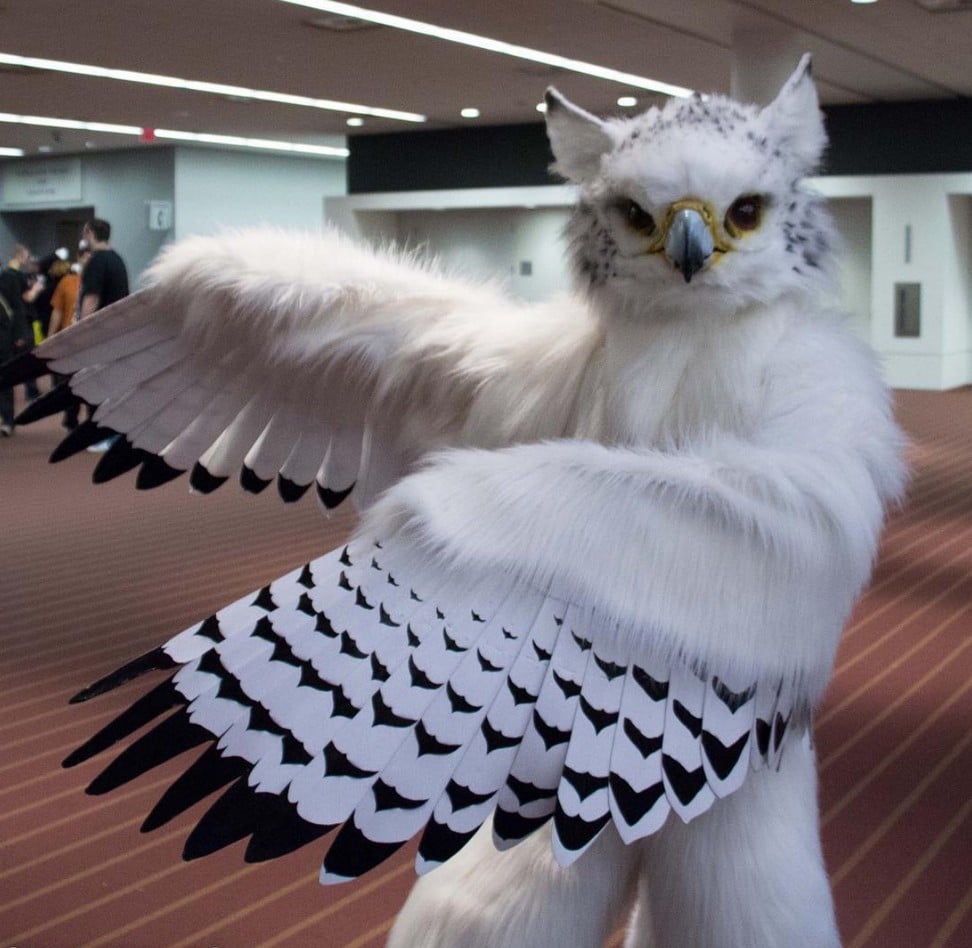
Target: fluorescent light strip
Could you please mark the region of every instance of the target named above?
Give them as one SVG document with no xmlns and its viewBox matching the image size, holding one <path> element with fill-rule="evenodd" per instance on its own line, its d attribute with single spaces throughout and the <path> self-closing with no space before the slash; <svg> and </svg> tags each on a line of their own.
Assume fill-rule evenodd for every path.
<svg viewBox="0 0 972 948">
<path fill-rule="evenodd" d="M 442 27 L 345 3 L 328 0 L 280 0 L 285 3 L 358 19 L 384 26 L 448 41 L 567 70 L 670 96 L 684 98 L 692 95 L 693 90 L 569 58 L 524 47 L 457 30 Z"/>
<path fill-rule="evenodd" d="M 229 85 L 98 66 L 23 56 L 0 52 L 0 64 L 136 83 L 198 92 L 237 97 L 252 100 L 335 111 L 415 123 L 426 122 L 426 116 L 414 113 L 371 107 L 350 103 L 246 88 Z"/>
<path fill-rule="evenodd" d="M 20 157 L 24 155 L 24 151 L 19 148 L 14 148 L 0 147 L 0 156 L 7 157 Z"/>
<path fill-rule="evenodd" d="M 18 124 L 74 130 L 81 130 L 126 135 L 141 135 L 143 131 L 142 127 L 107 123 L 79 121 L 68 119 L 0 113 L 0 123 Z"/>
<path fill-rule="evenodd" d="M 341 147 L 313 145 L 272 140 L 204 133 L 195 133 L 164 129 L 153 129 L 155 139 L 162 139 L 279 151 L 322 156 L 347 158 L 350 150 Z"/>
<path fill-rule="evenodd" d="M 347 158 L 350 150 L 342 147 L 306 144 L 283 141 L 162 129 L 147 129 L 142 127 L 95 122 L 86 122 L 69 119 L 0 113 L 0 123 L 14 124 L 135 136 L 145 135 L 159 139 L 201 143 L 340 158 Z"/>
</svg>

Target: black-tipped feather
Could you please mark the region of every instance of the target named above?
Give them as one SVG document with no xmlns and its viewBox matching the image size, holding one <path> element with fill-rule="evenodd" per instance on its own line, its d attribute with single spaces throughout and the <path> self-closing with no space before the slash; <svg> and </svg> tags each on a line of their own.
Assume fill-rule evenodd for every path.
<svg viewBox="0 0 972 948">
<path fill-rule="evenodd" d="M 432 820 L 426 826 L 419 847 L 419 852 L 422 857 L 431 863 L 443 863 L 454 855 L 472 838 L 476 830 L 458 832 L 439 822 Z"/>
<path fill-rule="evenodd" d="M 130 781 L 191 748 L 214 739 L 214 735 L 201 726 L 192 723 L 184 711 L 179 710 L 133 743 L 114 759 L 88 786 L 87 792 L 92 795 L 104 794 Z"/>
<path fill-rule="evenodd" d="M 352 491 L 355 485 L 354 483 L 343 491 L 334 491 L 317 484 L 317 493 L 323 505 L 328 509 L 333 509 L 340 505 L 348 496 Z"/>
<path fill-rule="evenodd" d="M 26 352 L 18 355 L 0 365 L 0 388 L 11 387 L 37 378 L 49 372 L 46 360 L 37 356 L 32 352 Z"/>
<path fill-rule="evenodd" d="M 98 425 L 89 418 L 68 434 L 54 450 L 49 459 L 51 463 L 58 463 L 84 450 L 94 444 L 116 434 L 115 430 Z"/>
<path fill-rule="evenodd" d="M 293 807 L 285 799 L 274 794 L 258 792 L 247 785 L 246 780 L 241 778 L 227 789 L 202 817 L 186 841 L 183 852 L 183 858 L 188 861 L 203 857 L 228 846 L 252 834 L 263 833 L 262 827 L 270 826 L 286 818 L 284 809 Z M 263 839 L 261 845 L 269 848 L 270 842 Z"/>
<path fill-rule="evenodd" d="M 102 457 L 96 466 L 92 474 L 92 481 L 96 484 L 104 483 L 130 471 L 145 461 L 150 455 L 142 449 L 136 448 L 124 438 L 118 438 Z"/>
<path fill-rule="evenodd" d="M 240 474 L 240 483 L 245 491 L 255 494 L 259 494 L 272 482 L 259 477 L 252 469 L 243 464 Z"/>
<path fill-rule="evenodd" d="M 277 482 L 278 494 L 285 503 L 293 503 L 299 501 L 311 486 L 309 483 L 303 485 L 287 478 L 282 475 L 278 475 Z"/>
<path fill-rule="evenodd" d="M 548 822 L 552 816 L 552 812 L 539 817 L 527 817 L 515 812 L 497 808 L 494 814 L 494 832 L 498 838 L 513 843 L 521 841 Z"/>
<path fill-rule="evenodd" d="M 162 458 L 157 455 L 149 455 L 142 464 L 136 478 L 136 488 L 140 490 L 146 490 L 155 488 L 171 481 L 181 476 L 185 471 L 171 466 Z"/>
<path fill-rule="evenodd" d="M 145 653 L 118 669 L 99 679 L 76 694 L 70 700 L 71 704 L 81 703 L 108 692 L 144 674 L 154 671 L 172 669 L 177 664 L 160 646 Z"/>
<path fill-rule="evenodd" d="M 323 865 L 324 872 L 343 878 L 356 878 L 375 867 L 391 856 L 404 845 L 404 841 L 387 843 L 371 840 L 358 828 L 353 817 L 345 823 L 326 854 Z"/>
<path fill-rule="evenodd" d="M 335 828 L 335 826 L 314 824 L 301 818 L 293 805 L 281 797 L 262 794 L 270 797 L 270 805 L 278 809 L 278 817 L 272 818 L 267 813 L 254 829 L 244 855 L 245 861 L 252 863 L 268 861 L 288 854 L 320 838 Z"/>
<path fill-rule="evenodd" d="M 249 764 L 240 758 L 224 757 L 215 745 L 211 745 L 165 792 L 142 823 L 141 832 L 149 832 L 163 825 L 201 800 L 235 780 L 244 776 L 249 769 Z"/>
<path fill-rule="evenodd" d="M 25 407 L 15 419 L 16 425 L 25 425 L 64 411 L 82 403 L 81 399 L 71 391 L 68 382 L 63 382 Z"/>
<path fill-rule="evenodd" d="M 100 753 L 167 711 L 180 704 L 186 704 L 185 698 L 177 692 L 171 679 L 161 683 L 148 692 L 64 759 L 62 766 L 71 767 L 83 762 Z"/>
<path fill-rule="evenodd" d="M 212 474 L 200 463 L 196 462 L 190 474 L 190 485 L 192 489 L 200 493 L 208 494 L 214 491 L 228 481 L 228 477 L 222 476 L 216 476 Z"/>
</svg>

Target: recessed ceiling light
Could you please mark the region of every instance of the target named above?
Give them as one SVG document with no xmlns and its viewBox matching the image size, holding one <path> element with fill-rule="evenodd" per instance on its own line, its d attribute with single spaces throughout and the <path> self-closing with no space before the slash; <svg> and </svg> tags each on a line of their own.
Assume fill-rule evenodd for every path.
<svg viewBox="0 0 972 948">
<path fill-rule="evenodd" d="M 50 153 L 52 150 L 52 146 L 48 145 L 40 145 L 37 150 L 41 153 Z"/>
<path fill-rule="evenodd" d="M 617 99 L 617 106 L 628 108 L 637 106 L 638 102 L 637 98 L 630 96 L 622 96 Z"/>
<path fill-rule="evenodd" d="M 852 3 L 857 4 L 869 4 L 877 2 L 877 0 L 851 0 Z"/>
<path fill-rule="evenodd" d="M 547 109 L 547 106 L 545 102 L 541 101 L 535 107 L 537 112 L 542 113 L 546 113 Z"/>
<path fill-rule="evenodd" d="M 442 27 L 349 4 L 327 0 L 281 0 L 287 3 L 354 18 L 475 48 L 531 61 L 624 84 L 629 87 L 640 88 L 675 97 L 688 97 L 693 93 L 690 89 L 545 52 L 516 45 L 470 33 Z"/>
<path fill-rule="evenodd" d="M 355 116 L 347 119 L 346 124 L 352 127 L 360 127 L 364 125 L 364 119 L 360 117 Z"/>
<path fill-rule="evenodd" d="M 24 149 L 7 147 L 0 147 L 0 156 L 9 157 L 20 157 L 24 155 Z"/>
<path fill-rule="evenodd" d="M 62 72 L 75 75 L 79 75 L 221 95 L 236 101 L 253 100 L 342 112 L 349 112 L 402 121 L 418 123 L 425 122 L 427 117 L 418 114 L 336 101 L 240 87 L 229 85 L 98 66 L 0 53 L 0 64 Z"/>
<path fill-rule="evenodd" d="M 478 118 L 480 115 L 480 110 L 476 108 L 463 108 L 459 114 L 464 118 Z"/>
</svg>

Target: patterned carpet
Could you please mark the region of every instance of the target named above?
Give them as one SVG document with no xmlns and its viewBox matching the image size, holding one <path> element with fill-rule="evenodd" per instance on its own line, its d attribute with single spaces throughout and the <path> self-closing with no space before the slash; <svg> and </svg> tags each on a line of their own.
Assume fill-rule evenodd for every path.
<svg viewBox="0 0 972 948">
<path fill-rule="evenodd" d="M 319 888 L 316 879 L 320 844 L 269 864 L 246 866 L 239 845 L 192 864 L 179 859 L 185 834 L 205 803 L 150 836 L 138 833 L 141 819 L 181 766 L 178 760 L 106 797 L 85 796 L 82 789 L 103 765 L 100 759 L 63 771 L 60 759 L 129 702 L 124 691 L 78 707 L 66 700 L 83 685 L 220 606 L 340 542 L 354 524 L 350 513 L 323 520 L 310 500 L 287 509 L 269 491 L 255 499 L 230 486 L 208 498 L 190 496 L 181 480 L 148 494 L 136 492 L 128 476 L 96 489 L 85 476 L 95 459 L 88 453 L 51 468 L 45 461 L 60 435 L 56 420 L 47 420 L 0 442 L 0 874 L 0 948 L 76 948 L 80 946 L 168 946 L 377 948 L 412 882 L 412 848 L 363 879 L 345 887 Z M 972 389 L 948 393 L 900 393 L 899 416 L 913 438 L 914 481 L 907 507 L 892 518 L 872 587 L 852 617 L 817 730 L 825 845 L 836 894 L 841 929 L 848 948 L 958 948 L 972 944 L 972 480 Z"/>
</svg>

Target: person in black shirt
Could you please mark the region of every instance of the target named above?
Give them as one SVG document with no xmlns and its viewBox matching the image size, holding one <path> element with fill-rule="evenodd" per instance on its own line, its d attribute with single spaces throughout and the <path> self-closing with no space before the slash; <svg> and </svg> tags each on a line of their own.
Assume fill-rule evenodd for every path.
<svg viewBox="0 0 972 948">
<path fill-rule="evenodd" d="M 82 238 L 92 250 L 91 255 L 84 267 L 81 281 L 79 318 L 83 319 L 129 295 L 129 287 L 127 269 L 121 256 L 109 246 L 111 227 L 107 221 L 95 218 L 86 223 L 82 232 Z M 118 437 L 117 435 L 90 446 L 87 451 L 99 453 L 107 451 Z"/>
<path fill-rule="evenodd" d="M 22 285 L 17 272 L 9 268 L 3 268 L 0 272 L 0 363 L 29 348 L 32 340 L 30 328 L 26 319 L 24 302 L 22 298 Z M 7 388 L 0 390 L 0 436 L 7 437 L 14 432 L 14 404 L 13 389 Z"/>
<path fill-rule="evenodd" d="M 103 308 L 129 295 L 129 287 L 127 270 L 122 257 L 109 246 L 111 228 L 109 222 L 96 218 L 85 224 L 81 237 L 91 246 L 92 254 L 84 269 L 82 277 L 80 315 L 82 319 Z"/>
</svg>

